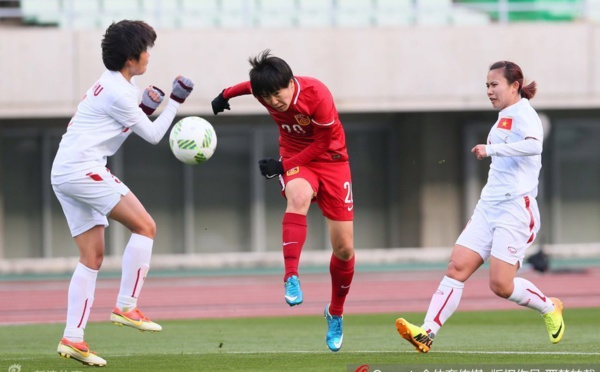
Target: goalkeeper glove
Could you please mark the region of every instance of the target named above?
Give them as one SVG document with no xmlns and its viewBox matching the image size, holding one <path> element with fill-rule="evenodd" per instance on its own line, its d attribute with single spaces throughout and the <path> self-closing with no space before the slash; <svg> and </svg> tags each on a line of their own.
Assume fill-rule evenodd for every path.
<svg viewBox="0 0 600 372">
<path fill-rule="evenodd" d="M 173 89 L 170 98 L 176 101 L 176 102 L 183 103 L 186 99 L 191 93 L 193 89 L 194 85 L 193 81 L 190 79 L 179 75 L 174 79 L 173 84 Z"/>
<path fill-rule="evenodd" d="M 142 95 L 142 101 L 139 106 L 143 110 L 146 115 L 150 115 L 153 114 L 163 100 L 165 95 L 165 93 L 160 89 L 154 86 L 150 86 L 145 89 Z M 159 97 L 157 102 L 149 93 L 154 92 Z"/>
</svg>

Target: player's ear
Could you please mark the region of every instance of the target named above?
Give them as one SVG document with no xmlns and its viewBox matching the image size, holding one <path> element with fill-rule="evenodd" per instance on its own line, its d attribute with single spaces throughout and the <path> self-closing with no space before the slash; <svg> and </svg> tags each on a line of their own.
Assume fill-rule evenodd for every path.
<svg viewBox="0 0 600 372">
<path fill-rule="evenodd" d="M 288 88 L 292 88 L 294 85 L 294 79 L 292 79 L 294 78 L 290 79 L 288 86 Z"/>
</svg>

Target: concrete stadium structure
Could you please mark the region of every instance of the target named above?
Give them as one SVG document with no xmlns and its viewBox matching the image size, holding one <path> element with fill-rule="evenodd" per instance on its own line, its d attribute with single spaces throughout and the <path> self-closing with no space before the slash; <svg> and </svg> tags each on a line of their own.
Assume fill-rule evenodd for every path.
<svg viewBox="0 0 600 372">
<path fill-rule="evenodd" d="M 476 162 L 468 152 L 473 145 L 482 142 L 497 116 L 485 96 L 485 78 L 489 65 L 498 60 L 514 60 L 523 68 L 526 78 L 538 82 L 539 92 L 531 103 L 544 117 L 547 125 L 541 193 L 542 229 L 538 242 L 559 256 L 600 256 L 600 78 L 600 25 L 589 23 L 526 23 L 425 27 L 240 30 L 159 30 L 148 72 L 136 81 L 142 87 L 151 84 L 167 88 L 176 74 L 184 74 L 196 81 L 196 89 L 180 111 L 180 116 L 201 115 L 213 123 L 220 139 L 216 154 L 207 164 L 193 168 L 181 166 L 171 155 L 165 139 L 156 147 L 131 138 L 108 166 L 132 188 L 158 222 L 154 264 L 167 266 L 240 265 L 246 263 L 275 265 L 280 249 L 280 217 L 284 207 L 275 182 L 263 181 L 255 167 L 260 156 L 276 156 L 276 129 L 260 106 L 249 96 L 232 101 L 232 111 L 214 118 L 209 101 L 224 88 L 247 78 L 248 58 L 267 48 L 288 61 L 297 75 L 315 76 L 329 85 L 348 133 L 356 208 L 356 246 L 361 258 L 376 260 L 443 259 L 470 215 L 486 176 L 487 162 Z M 103 30 L 7 27 L 0 30 L 0 273 L 32 270 L 38 258 L 46 258 L 45 269 L 69 266 L 77 252 L 49 183 L 49 169 L 60 138 L 82 95 L 103 70 L 99 48 Z M 309 235 L 305 251 L 317 264 L 327 258 L 328 242 L 322 218 L 315 205 L 310 214 Z M 108 264 L 117 260 L 129 234 L 115 224 L 108 228 Z"/>
</svg>

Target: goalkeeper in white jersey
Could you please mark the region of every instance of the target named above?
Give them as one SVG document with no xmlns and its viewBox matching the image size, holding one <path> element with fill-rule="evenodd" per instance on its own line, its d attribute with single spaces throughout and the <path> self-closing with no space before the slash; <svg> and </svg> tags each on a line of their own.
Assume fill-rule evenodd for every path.
<svg viewBox="0 0 600 372">
<path fill-rule="evenodd" d="M 470 151 L 480 160 L 489 156 L 492 160 L 487 182 L 481 193 L 480 199 L 469 222 L 455 243 L 445 275 L 432 298 L 422 327 L 411 324 L 402 318 L 396 320 L 397 331 L 420 352 L 426 353 L 430 350 L 435 336 L 458 307 L 465 282 L 486 260 L 490 259 L 489 286 L 495 295 L 539 312 L 544 320 L 551 343 L 556 344 L 562 340 L 565 329 L 562 313 L 563 305 L 559 299 L 548 297 L 531 282 L 515 275 L 523 262 L 526 249 L 532 244 L 540 228 L 540 216 L 536 200 L 543 144 L 543 130 L 540 118 L 529 102 L 537 91 L 535 81 L 525 85 L 521 68 L 513 62 L 499 60 L 490 67 L 487 77 L 487 95 L 493 107 L 499 111 L 498 119 L 491 129 L 486 144 L 478 144 Z"/>
<path fill-rule="evenodd" d="M 151 332 L 161 331 L 162 327 L 152 321 L 138 309 L 137 300 L 149 269 L 153 242 L 156 232 L 156 223 L 132 191 L 106 168 L 107 158 L 115 153 L 132 132 L 153 144 L 157 144 L 171 126 L 179 107 L 191 93 L 194 84 L 190 79 L 180 76 L 175 77 L 166 108 L 153 122 L 148 118 L 166 96 L 159 88 L 152 86 L 145 89 L 139 102 L 140 89 L 135 85 L 134 76 L 145 74 L 149 61 L 149 49 L 155 45 L 156 33 L 152 27 L 141 21 L 124 20 L 108 26 L 101 43 L 103 63 L 107 69 L 87 91 L 61 140 L 51 171 L 51 184 L 64 212 L 72 235 L 79 250 L 79 260 L 69 286 L 66 326 L 57 351 L 61 356 L 77 360 L 87 365 L 105 366 L 106 361 L 91 351 L 84 339 L 84 331 L 92 307 L 98 271 L 102 263 L 105 249 L 104 236 L 109 217 L 122 224 L 132 232 L 123 254 L 121 285 L 114 309 L 109 317 L 113 323 Z"/>
</svg>

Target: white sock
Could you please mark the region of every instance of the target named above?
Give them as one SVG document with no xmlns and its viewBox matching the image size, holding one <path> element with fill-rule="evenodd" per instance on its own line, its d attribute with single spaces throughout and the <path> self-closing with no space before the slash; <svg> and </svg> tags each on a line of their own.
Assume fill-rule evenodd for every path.
<svg viewBox="0 0 600 372">
<path fill-rule="evenodd" d="M 137 299 L 142 288 L 145 279 L 149 269 L 149 265 L 151 257 L 153 243 L 153 239 L 137 234 L 132 234 L 123 254 L 122 267 L 122 274 L 120 290 L 117 300 L 116 305 L 121 311 L 129 311 L 137 306 Z"/>
<path fill-rule="evenodd" d="M 63 337 L 73 342 L 80 342 L 84 340 L 84 330 L 86 326 L 94 299 L 94 295 L 98 270 L 93 270 L 85 266 L 81 263 L 78 263 L 70 282 L 68 293 L 68 302 L 66 326 L 64 332 Z"/>
<path fill-rule="evenodd" d="M 454 279 L 444 276 L 437 290 L 433 295 L 422 327 L 429 333 L 433 333 L 436 334 L 445 322 L 456 310 L 460 302 L 464 286 L 464 283 Z"/>
<path fill-rule="evenodd" d="M 536 310 L 543 314 L 547 313 L 554 310 L 554 303 L 547 297 L 532 283 L 525 279 L 518 277 L 514 277 L 514 289 L 512 295 L 507 299 L 518 304 L 519 305 Z"/>
</svg>

